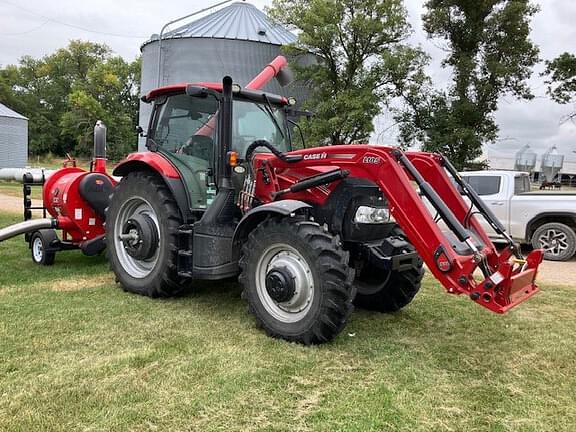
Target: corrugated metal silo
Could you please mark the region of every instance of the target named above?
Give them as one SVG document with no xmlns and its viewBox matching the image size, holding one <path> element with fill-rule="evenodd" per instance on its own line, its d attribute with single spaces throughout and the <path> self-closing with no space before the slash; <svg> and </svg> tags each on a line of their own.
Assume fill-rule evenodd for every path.
<svg viewBox="0 0 576 432">
<path fill-rule="evenodd" d="M 163 35 L 161 43 L 161 53 L 159 57 L 159 36 L 155 35 L 141 47 L 142 55 L 142 95 L 159 86 L 187 82 L 219 81 L 226 75 L 230 75 L 237 84 L 245 85 L 267 64 L 281 53 L 281 46 L 295 42 L 296 36 L 283 27 L 269 20 L 265 14 L 249 3 L 237 2 Z M 283 89 L 274 80 L 264 90 L 295 97 L 302 102 L 309 94 L 303 85 L 293 84 Z M 151 108 L 148 104 L 140 103 L 140 125 L 145 128 L 148 124 Z M 139 143 L 139 150 L 144 150 L 145 141 L 141 139 Z M 303 61 L 313 61 L 311 56 Z"/>
<path fill-rule="evenodd" d="M 534 169 L 536 165 L 537 158 L 537 154 L 533 151 L 531 149 L 529 145 L 525 145 L 516 153 L 515 164 L 515 170 L 520 171 L 527 172 L 531 173 Z"/>
<path fill-rule="evenodd" d="M 552 146 L 542 155 L 541 168 L 541 175 L 544 181 L 555 181 L 556 177 L 560 172 L 563 166 L 564 160 L 564 155 L 559 154 L 556 146 Z"/>
<path fill-rule="evenodd" d="M 26 166 L 28 158 L 28 119 L 0 103 L 0 168 L 22 168 Z"/>
</svg>

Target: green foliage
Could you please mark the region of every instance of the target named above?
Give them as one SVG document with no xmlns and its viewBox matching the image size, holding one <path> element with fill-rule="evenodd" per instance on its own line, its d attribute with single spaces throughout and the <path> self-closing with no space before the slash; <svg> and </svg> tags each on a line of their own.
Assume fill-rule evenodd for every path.
<svg viewBox="0 0 576 432">
<path fill-rule="evenodd" d="M 548 85 L 548 93 L 554 101 L 561 104 L 576 103 L 576 55 L 565 52 L 556 58 L 550 61 L 546 61 L 546 69 L 543 75 L 548 75 L 551 77 L 546 82 Z M 576 118 L 576 111 L 567 116 L 567 120 Z"/>
<path fill-rule="evenodd" d="M 71 41 L 67 47 L 41 59 L 34 59 L 27 56 L 22 58 L 17 66 L 11 65 L 0 70 L 0 100 L 7 105 L 29 118 L 29 131 L 30 153 L 35 154 L 51 153 L 62 155 L 69 152 L 79 156 L 90 156 L 92 145 L 92 131 L 96 120 L 102 119 L 108 127 L 109 158 L 117 159 L 135 147 L 136 141 L 134 130 L 137 120 L 140 66 L 139 60 L 129 63 L 113 55 L 108 46 L 89 42 Z"/>
<path fill-rule="evenodd" d="M 314 144 L 347 144 L 366 141 L 373 130 L 373 119 L 380 112 L 382 102 L 386 102 L 395 94 L 397 85 L 409 79 L 413 60 L 424 55 L 419 51 L 401 43 L 409 34 L 410 28 L 406 18 L 406 13 L 401 0 L 274 0 L 272 7 L 268 11 L 271 16 L 280 22 L 298 30 L 298 43 L 287 50 L 288 54 L 296 55 L 312 52 L 320 59 L 315 65 L 293 65 L 299 79 L 309 83 L 314 92 L 306 105 L 316 116 L 301 123 Z"/>
<path fill-rule="evenodd" d="M 405 144 L 422 143 L 425 150 L 443 152 L 459 168 L 463 168 L 480 156 L 482 143 L 493 142 L 497 137 L 499 131 L 492 114 L 497 110 L 499 97 L 507 94 L 522 99 L 533 98 L 526 81 L 531 75 L 533 66 L 538 60 L 538 49 L 529 38 L 531 17 L 539 10 L 528 0 L 429 0 L 426 4 L 427 11 L 423 17 L 425 29 L 429 37 L 445 40 L 448 54 L 443 63 L 443 67 L 450 67 L 453 72 L 453 83 L 446 92 L 433 89 L 429 79 L 422 79 L 403 89 L 400 94 L 406 102 L 406 109 L 397 113 L 397 119 L 401 124 L 401 138 Z"/>
</svg>

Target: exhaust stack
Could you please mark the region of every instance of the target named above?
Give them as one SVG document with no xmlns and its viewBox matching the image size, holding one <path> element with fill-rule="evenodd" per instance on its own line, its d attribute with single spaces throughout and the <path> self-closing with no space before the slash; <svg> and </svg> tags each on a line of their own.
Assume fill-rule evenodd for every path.
<svg viewBox="0 0 576 432">
<path fill-rule="evenodd" d="M 106 137 L 107 129 L 105 124 L 100 120 L 98 120 L 94 128 L 94 143 L 93 156 L 92 167 L 91 171 L 95 172 L 106 173 L 107 148 L 106 147 Z"/>
</svg>

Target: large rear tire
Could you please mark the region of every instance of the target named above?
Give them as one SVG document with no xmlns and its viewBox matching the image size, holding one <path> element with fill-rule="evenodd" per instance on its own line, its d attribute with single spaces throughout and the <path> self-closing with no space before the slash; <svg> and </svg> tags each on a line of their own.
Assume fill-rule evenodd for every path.
<svg viewBox="0 0 576 432">
<path fill-rule="evenodd" d="M 261 223 L 250 235 L 242 250 L 240 282 L 243 286 L 243 298 L 247 301 L 249 312 L 255 316 L 257 322 L 270 336 L 304 344 L 319 344 L 332 340 L 344 327 L 353 309 L 353 270 L 348 267 L 349 255 L 342 249 L 338 237 L 326 232 L 316 223 L 300 218 L 270 218 Z"/>
<path fill-rule="evenodd" d="M 417 294 L 421 287 L 421 281 L 425 273 L 422 260 L 419 260 L 417 265 L 409 269 L 401 271 L 387 271 L 371 266 L 366 266 L 356 272 L 356 276 L 354 283 L 357 292 L 354 303 L 357 307 L 365 309 L 388 313 L 396 312 L 409 304 Z M 399 228 L 395 228 L 393 234 L 406 240 L 404 232 Z M 414 248 L 410 245 L 410 252 L 414 252 Z"/>
<path fill-rule="evenodd" d="M 189 280 L 178 276 L 177 269 L 178 237 L 178 229 L 182 224 L 180 213 L 176 203 L 164 182 L 156 174 L 144 172 L 131 172 L 115 188 L 106 212 L 106 233 L 108 256 L 111 268 L 124 290 L 149 297 L 167 297 L 179 294 L 189 285 Z"/>
</svg>

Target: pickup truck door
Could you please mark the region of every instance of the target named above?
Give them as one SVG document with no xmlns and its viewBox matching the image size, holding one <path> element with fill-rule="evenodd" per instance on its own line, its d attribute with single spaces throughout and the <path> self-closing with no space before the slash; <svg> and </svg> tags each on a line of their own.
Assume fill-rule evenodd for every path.
<svg viewBox="0 0 576 432">
<path fill-rule="evenodd" d="M 508 231 L 509 228 L 509 198 L 507 192 L 509 188 L 507 176 L 497 175 L 468 175 L 463 174 L 462 177 L 480 196 L 487 204 L 498 219 L 499 219 Z M 499 236 L 486 221 L 484 217 L 480 215 L 475 216 L 490 237 L 495 237 Z M 470 201 L 465 197 L 466 203 Z"/>
</svg>

